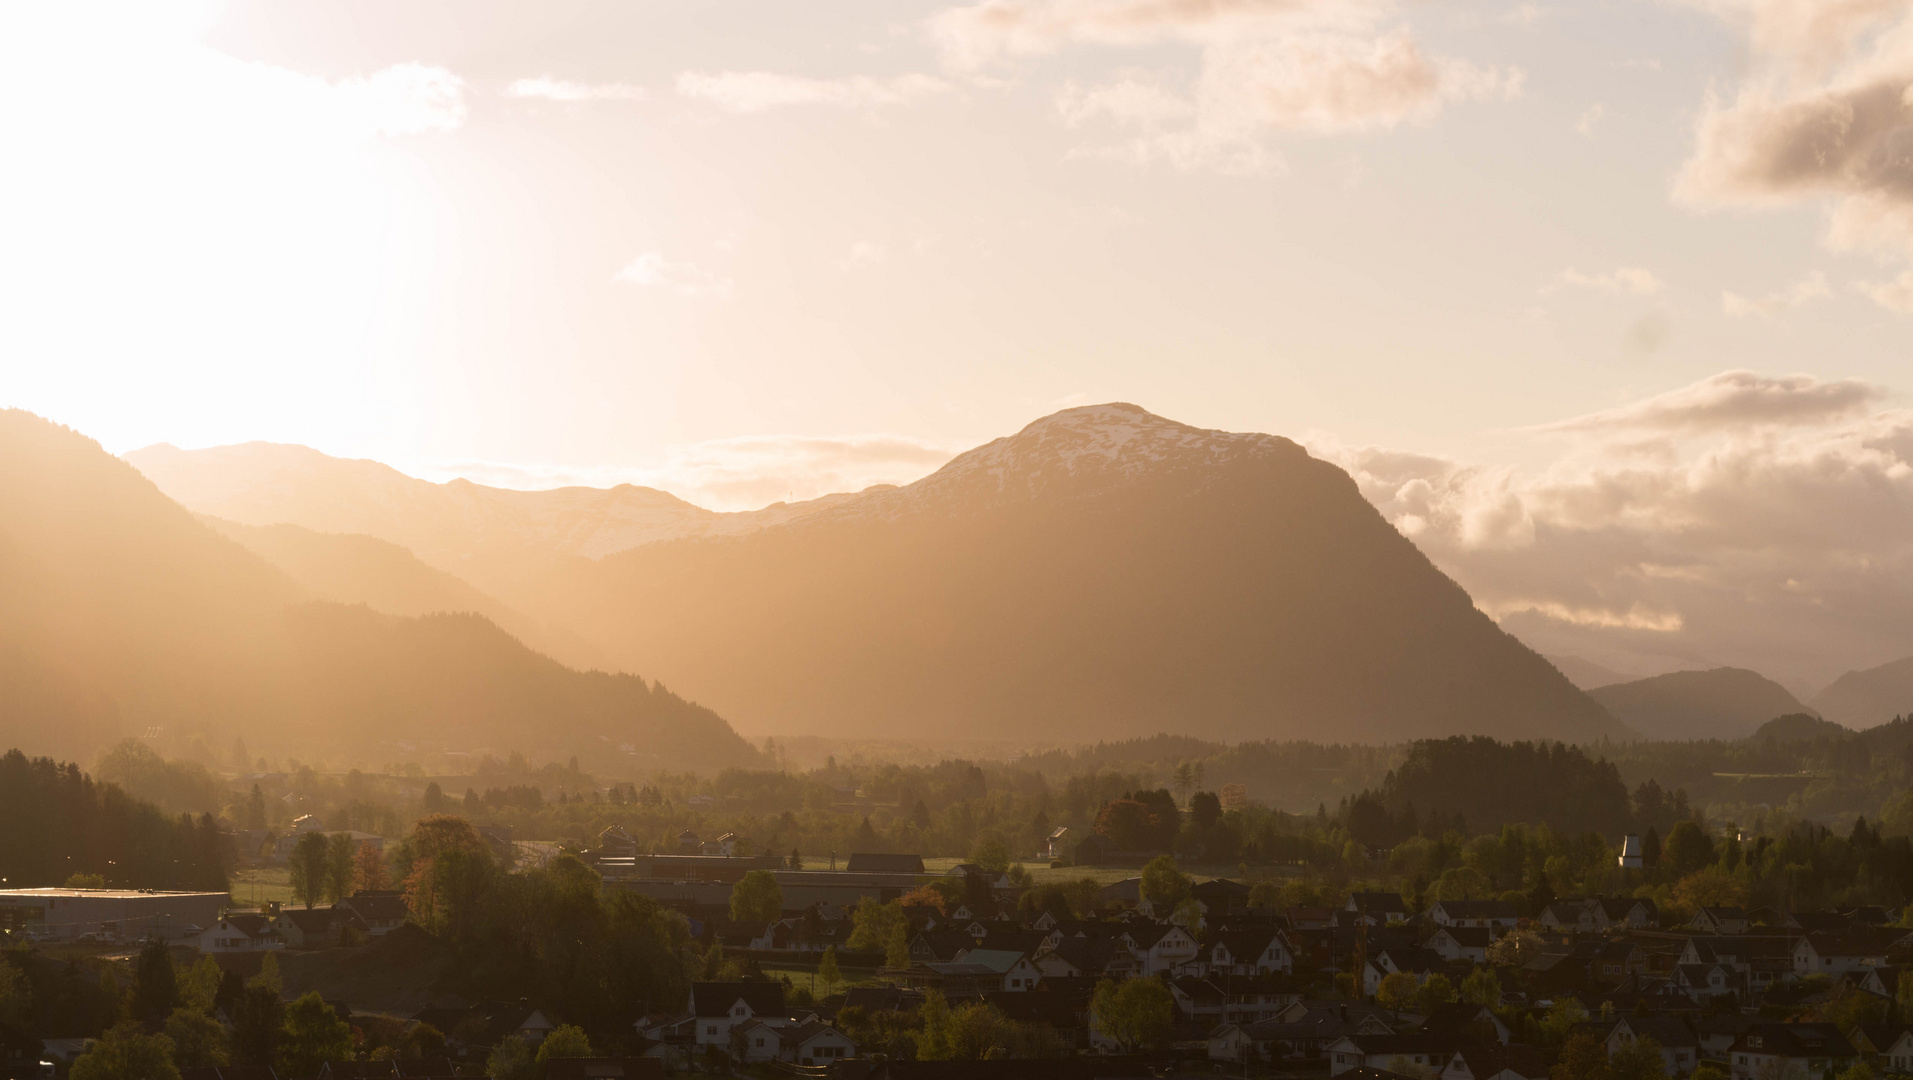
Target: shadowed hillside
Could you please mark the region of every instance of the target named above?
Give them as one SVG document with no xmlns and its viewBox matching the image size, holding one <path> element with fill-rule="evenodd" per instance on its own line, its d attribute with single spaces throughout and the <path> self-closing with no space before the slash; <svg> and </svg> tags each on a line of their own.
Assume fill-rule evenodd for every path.
<svg viewBox="0 0 1913 1080">
<path fill-rule="evenodd" d="M 1598 688 L 1590 693 L 1614 715 L 1637 730 L 1643 737 L 1654 740 L 1741 739 L 1750 736 L 1761 724 L 1776 717 L 1809 712 L 1787 689 L 1755 672 L 1731 667 L 1700 671 L 1684 671 Z"/>
<path fill-rule="evenodd" d="M 1175 731 L 1214 738 L 1308 737 L 1376 741 L 1458 732 L 1584 740 L 1626 731 L 1542 658 L 1502 631 L 1361 497 L 1347 474 L 1280 437 L 1200 431 L 1123 404 L 1066 411 L 965 455 L 916 485 L 865 493 L 806 519 L 740 537 L 655 543 L 598 561 L 572 560 L 548 579 L 544 612 L 756 730 L 846 733 L 921 731 L 1070 740 Z"/>
<path fill-rule="evenodd" d="M 1813 700 L 1814 707 L 1828 719 L 1856 728 L 1870 728 L 1890 721 L 1904 714 L 1913 714 L 1913 656 L 1863 671 L 1851 671 L 1843 675 Z"/>
<path fill-rule="evenodd" d="M 156 729 L 226 740 L 242 733 L 250 745 L 311 760 L 390 761 L 407 741 L 456 749 L 519 748 L 545 756 L 593 754 L 596 768 L 608 773 L 749 763 L 757 756 L 717 715 L 629 675 L 580 674 L 532 651 L 478 615 L 396 618 L 362 607 L 310 602 L 299 583 L 198 520 L 88 438 L 22 411 L 0 411 L 0 601 L 9 617 L 0 623 L 0 742 L 32 751 L 87 756 L 105 744 Z"/>
</svg>

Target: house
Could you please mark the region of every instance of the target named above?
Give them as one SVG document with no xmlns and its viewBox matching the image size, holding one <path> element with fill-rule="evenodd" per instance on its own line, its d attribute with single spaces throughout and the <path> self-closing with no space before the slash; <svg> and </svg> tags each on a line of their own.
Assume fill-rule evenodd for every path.
<svg viewBox="0 0 1913 1080">
<path fill-rule="evenodd" d="M 1835 1025 L 1827 1023 L 1759 1023 L 1751 1025 L 1730 1048 L 1728 1058 L 1733 1080 L 1795 1080 L 1828 1080 L 1851 1066 L 1859 1055 Z"/>
<path fill-rule="evenodd" d="M 364 924 L 366 934 L 373 937 L 382 936 L 403 925 L 411 916 L 402 893 L 394 890 L 359 890 L 349 897 L 340 900 L 333 906 L 354 916 Z"/>
<path fill-rule="evenodd" d="M 1699 1061 L 1700 1052 L 1698 1036 L 1683 1021 L 1676 1018 L 1629 1016 L 1616 1023 L 1605 1038 L 1605 1049 L 1610 1056 L 1644 1039 L 1650 1038 L 1660 1045 L 1664 1073 L 1669 1076 L 1684 1076 L 1693 1072 Z"/>
<path fill-rule="evenodd" d="M 1487 1045 L 1507 1046 L 1513 1039 L 1512 1030 L 1489 1006 L 1459 1002 L 1449 1002 L 1435 1006 L 1417 1030 L 1425 1034 L 1442 1034 Z"/>
<path fill-rule="evenodd" d="M 320 1065 L 316 1080 L 454 1080 L 457 1070 L 449 1058 L 426 1058 L 325 1062 Z"/>
<path fill-rule="evenodd" d="M 1282 914 L 1291 929 L 1300 930 L 1327 930 L 1333 922 L 1333 912 L 1327 908 L 1290 907 L 1284 909 Z"/>
<path fill-rule="evenodd" d="M 1595 915 L 1585 901 L 1567 900 L 1548 904 L 1536 921 L 1541 927 L 1553 931 L 1571 933 L 1592 933 L 1596 930 Z"/>
<path fill-rule="evenodd" d="M 1205 1029 L 1213 1027 L 1223 1019 L 1227 996 L 1220 987 L 1209 980 L 1191 976 L 1182 976 L 1169 981 L 1169 987 L 1178 1012 L 1183 1019 L 1203 1023 Z"/>
<path fill-rule="evenodd" d="M 1138 959 L 1141 975 L 1153 975 L 1168 971 L 1195 958 L 1200 950 L 1195 938 L 1183 927 L 1172 924 L 1144 923 L 1130 926 L 1119 938 Z"/>
<path fill-rule="evenodd" d="M 696 1018 L 695 1041 L 698 1047 L 728 1047 L 732 1027 L 760 1018 L 787 1018 L 790 1014 L 783 1004 L 782 983 L 751 983 L 700 982 L 692 984 L 687 1010 Z"/>
<path fill-rule="evenodd" d="M 223 917 L 211 928 L 203 932 L 197 939 L 198 948 L 201 953 L 236 953 L 277 950 L 285 948 L 285 941 L 273 928 L 273 918 L 260 913 L 232 912 Z"/>
<path fill-rule="evenodd" d="M 1479 964 L 1485 964 L 1487 950 L 1491 942 L 1492 931 L 1485 927 L 1459 926 L 1443 926 L 1427 939 L 1426 947 L 1449 961 L 1467 960 Z"/>
<path fill-rule="evenodd" d="M 1602 931 L 1620 928 L 1639 929 L 1649 929 L 1657 927 L 1659 922 L 1658 906 L 1651 899 L 1618 899 L 1598 898 L 1587 901 L 1597 929 Z"/>
<path fill-rule="evenodd" d="M 961 955 L 960 962 L 967 965 L 979 965 L 999 974 L 1001 985 L 994 989 L 1017 992 L 1034 990 L 1043 973 L 1031 962 L 1026 952 L 1018 950 L 1000 950 L 985 948 L 974 948 Z"/>
<path fill-rule="evenodd" d="M 1457 1040 L 1450 1036 L 1410 1034 L 1348 1035 L 1334 1041 L 1327 1048 L 1330 1076 L 1335 1077 L 1357 1068 L 1383 1069 L 1413 1067 L 1436 1071 L 1444 1069 L 1461 1046 Z"/>
<path fill-rule="evenodd" d="M 1489 929 L 1494 938 L 1518 926 L 1520 915 L 1512 903 L 1500 900 L 1445 900 L 1437 900 L 1428 911 L 1430 921 L 1439 926 Z"/>
<path fill-rule="evenodd" d="M 1906 931 L 1895 928 L 1869 928 L 1849 929 L 1839 933 L 1808 933 L 1796 942 L 1792 954 L 1794 972 L 1799 975 L 1818 973 L 1837 975 L 1886 965 L 1888 949 L 1906 935 Z"/>
<path fill-rule="evenodd" d="M 1853 1041 L 1857 1050 L 1874 1060 L 1876 1072 L 1885 1071 L 1896 1073 L 1913 1072 L 1913 1025 L 1862 1025 L 1856 1032 Z"/>
<path fill-rule="evenodd" d="M 298 949 L 322 949 L 336 947 L 345 943 L 346 936 L 352 932 L 365 933 L 365 924 L 349 911 L 330 906 L 310 908 L 283 908 L 271 922 L 272 929 L 281 936 L 287 947 Z"/>
<path fill-rule="evenodd" d="M 1064 825 L 1053 830 L 1046 839 L 1043 846 L 1038 853 L 1039 857 L 1053 862 L 1068 858 L 1073 839 L 1071 830 Z"/>
<path fill-rule="evenodd" d="M 1391 974 L 1404 971 L 1423 981 L 1429 973 L 1445 970 L 1446 962 L 1439 954 L 1431 950 L 1418 948 L 1385 948 L 1368 961 L 1363 976 L 1364 993 L 1372 997 L 1379 989 L 1382 979 Z"/>
<path fill-rule="evenodd" d="M 744 1061 L 754 1063 L 777 1061 L 806 1067 L 831 1065 L 839 1059 L 856 1057 L 856 1044 L 832 1026 L 811 1015 L 801 1020 L 774 1018 L 763 1018 L 744 1021 L 739 1027 Z"/>
<path fill-rule="evenodd" d="M 1135 956 L 1125 944 L 1111 937 L 1070 937 L 1038 951 L 1032 960 L 1044 978 L 1093 978 L 1105 976 L 1120 979 L 1135 974 L 1139 966 Z"/>
<path fill-rule="evenodd" d="M 555 1026 L 541 1011 L 523 1003 L 494 1001 L 486 1001 L 467 1007 L 428 1007 L 413 1014 L 410 1019 L 418 1023 L 432 1025 L 444 1034 L 449 1045 L 468 1051 L 487 1050 L 506 1038 L 516 1035 L 540 1043 Z"/>
<path fill-rule="evenodd" d="M 1618 980 L 1628 975 L 1645 973 L 1647 969 L 1647 952 L 1633 942 L 1619 941 L 1610 941 L 1603 944 L 1590 960 L 1590 973 L 1597 978 L 1605 980 Z"/>
<path fill-rule="evenodd" d="M 1260 975 L 1292 971 L 1293 961 L 1281 931 L 1232 930 L 1220 932 L 1194 961 L 1204 975 Z"/>
<path fill-rule="evenodd" d="M 1351 894 L 1341 909 L 1335 913 L 1335 926 L 1352 926 L 1358 918 L 1372 926 L 1407 922 L 1409 913 L 1399 893 L 1379 892 L 1356 892 Z"/>
<path fill-rule="evenodd" d="M 1462 1046 L 1442 1070 L 1438 1080 L 1545 1080 L 1550 1075 L 1545 1052 L 1534 1046 Z"/>
<path fill-rule="evenodd" d="M 1702 1002 L 1738 991 L 1741 980 L 1735 971 L 1719 963 L 1703 964 L 1677 964 L 1672 977 L 1673 984 L 1696 1002 Z"/>
<path fill-rule="evenodd" d="M 1204 914 L 1212 920 L 1220 916 L 1237 914 L 1247 909 L 1251 888 L 1245 884 L 1222 878 L 1217 878 L 1194 885 L 1191 890 L 1191 898 L 1197 902 Z"/>
<path fill-rule="evenodd" d="M 894 873 L 921 875 L 925 873 L 921 856 L 913 854 L 852 853 L 845 867 L 847 872 Z"/>
<path fill-rule="evenodd" d="M 1690 922 L 1690 928 L 1697 932 L 1717 935 L 1745 933 L 1751 926 L 1751 920 L 1746 910 L 1736 907 L 1701 907 Z"/>
</svg>

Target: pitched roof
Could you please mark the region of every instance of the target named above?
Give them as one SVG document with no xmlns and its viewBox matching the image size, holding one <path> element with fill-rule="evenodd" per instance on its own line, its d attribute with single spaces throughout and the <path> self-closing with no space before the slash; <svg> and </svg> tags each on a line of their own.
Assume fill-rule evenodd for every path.
<svg viewBox="0 0 1913 1080">
<path fill-rule="evenodd" d="M 1734 1044 L 1734 1049 L 1790 1057 L 1850 1057 L 1855 1055 L 1853 1048 L 1835 1025 L 1827 1023 L 1764 1023 L 1750 1026 Z M 1752 1043 L 1756 1039 L 1760 1040 L 1757 1046 Z"/>
<path fill-rule="evenodd" d="M 1619 1024 L 1624 1026 L 1637 1038 L 1653 1038 L 1663 1047 L 1692 1047 L 1698 1045 L 1698 1038 L 1692 1029 L 1682 1020 L 1672 1017 L 1650 1017 L 1630 1016 L 1620 1019 Z"/>
<path fill-rule="evenodd" d="M 1513 904 L 1507 901 L 1486 899 L 1470 900 L 1450 900 L 1445 899 L 1435 902 L 1449 917 L 1464 919 L 1516 919 L 1519 913 Z"/>
<path fill-rule="evenodd" d="M 369 923 L 383 921 L 403 920 L 409 918 L 410 913 L 402 893 L 395 891 L 373 891 L 361 890 L 350 897 L 341 899 L 337 906 L 349 908 Z"/>
<path fill-rule="evenodd" d="M 742 998 L 755 1016 L 774 1015 L 784 1012 L 782 983 L 758 982 L 695 982 L 691 988 L 691 1011 L 702 1017 L 727 1015 L 736 1002 Z"/>
</svg>

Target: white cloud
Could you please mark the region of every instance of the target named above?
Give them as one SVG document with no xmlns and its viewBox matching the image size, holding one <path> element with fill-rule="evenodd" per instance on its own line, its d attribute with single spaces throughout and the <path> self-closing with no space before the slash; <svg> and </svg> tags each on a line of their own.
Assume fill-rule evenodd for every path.
<svg viewBox="0 0 1913 1080">
<path fill-rule="evenodd" d="M 647 95 L 642 87 L 624 83 L 584 83 L 541 76 L 516 80 L 505 90 L 506 96 L 566 103 L 615 100 L 632 101 L 644 99 Z"/>
<path fill-rule="evenodd" d="M 1859 290 L 1883 307 L 1902 313 L 1913 314 L 1913 269 L 1901 273 L 1896 279 L 1880 282 L 1863 282 L 1858 285 Z"/>
<path fill-rule="evenodd" d="M 1621 267 L 1609 273 L 1592 275 L 1584 274 L 1573 268 L 1565 269 L 1558 278 L 1557 285 L 1590 288 L 1605 292 L 1644 295 L 1655 293 L 1663 287 L 1663 283 L 1649 270 L 1637 267 Z"/>
<path fill-rule="evenodd" d="M 1262 142 L 1273 133 L 1374 131 L 1429 121 L 1451 102 L 1515 97 L 1521 92 L 1523 74 L 1427 53 L 1399 21 L 1397 6 L 1386 0 L 988 0 L 945 11 L 930 19 L 929 28 L 950 66 L 967 71 L 1019 56 L 1049 53 L 1073 46 L 1132 47 L 1180 43 L 1197 49 L 1197 71 L 1184 78 L 1126 76 L 1100 86 L 1066 85 L 1058 99 L 1059 112 L 1072 127 L 1099 120 L 1131 131 L 1123 142 L 1089 148 L 1086 153 L 1232 172 L 1268 171 L 1275 161 Z"/>
<path fill-rule="evenodd" d="M 657 251 L 648 251 L 639 255 L 613 276 L 614 281 L 646 288 L 659 288 L 682 296 L 696 298 L 728 298 L 733 290 L 733 281 L 724 275 L 689 263 L 673 262 Z"/>
<path fill-rule="evenodd" d="M 1555 460 L 1535 475 L 1396 451 L 1317 445 L 1314 451 L 1348 468 L 1369 500 L 1508 628 L 1543 651 L 1625 656 L 1640 670 L 1732 662 L 1801 684 L 1824 683 L 1842 671 L 1913 654 L 1913 410 L 1878 410 L 1887 392 L 1868 384 L 1729 372 L 1619 408 L 1530 430 L 1562 446 Z"/>
<path fill-rule="evenodd" d="M 1745 29 L 1751 57 L 1748 74 L 1730 94 L 1710 92 L 1696 121 L 1694 150 L 1676 180 L 1675 197 L 1698 207 L 1820 204 L 1828 211 L 1827 245 L 1838 250 L 1860 250 L 1900 260 L 1913 260 L 1913 186 L 1907 170 L 1907 146 L 1913 142 L 1913 4 L 1905 0 L 1695 0 Z"/>
<path fill-rule="evenodd" d="M 887 79 L 864 77 L 829 79 L 808 78 L 763 71 L 710 73 L 686 72 L 679 75 L 675 87 L 680 95 L 710 102 L 731 112 L 750 113 L 791 106 L 814 105 L 853 108 L 899 105 L 950 89 L 947 81 L 923 74 L 909 74 Z"/>
<path fill-rule="evenodd" d="M 1537 24 L 1548 14 L 1547 9 L 1533 3 L 1524 3 L 1510 9 L 1502 15 L 1501 20 L 1508 24 L 1528 28 Z"/>
<path fill-rule="evenodd" d="M 1754 315 L 1771 316 L 1802 306 L 1815 300 L 1831 297 L 1832 293 L 1823 272 L 1815 271 L 1787 290 L 1771 293 L 1759 298 L 1748 298 L 1724 289 L 1722 296 L 1722 309 L 1725 314 L 1737 317 Z"/>
<path fill-rule="evenodd" d="M 1601 121 L 1605 114 L 1605 105 L 1597 102 L 1584 111 L 1576 121 L 1575 130 L 1584 137 L 1591 137 L 1597 124 Z"/>
</svg>

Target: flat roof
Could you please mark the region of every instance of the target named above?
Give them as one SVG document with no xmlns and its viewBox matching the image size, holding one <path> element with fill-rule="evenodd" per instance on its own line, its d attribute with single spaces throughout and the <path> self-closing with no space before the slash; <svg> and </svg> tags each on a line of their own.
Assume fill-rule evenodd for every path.
<svg viewBox="0 0 1913 1080">
<path fill-rule="evenodd" d="M 0 889 L 0 898 L 101 898 L 124 899 L 174 897 L 230 897 L 228 892 L 199 892 L 123 889 L 73 889 L 52 887 L 19 889 Z"/>
</svg>

